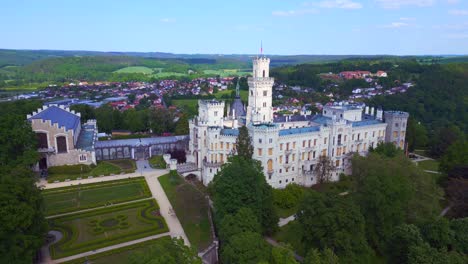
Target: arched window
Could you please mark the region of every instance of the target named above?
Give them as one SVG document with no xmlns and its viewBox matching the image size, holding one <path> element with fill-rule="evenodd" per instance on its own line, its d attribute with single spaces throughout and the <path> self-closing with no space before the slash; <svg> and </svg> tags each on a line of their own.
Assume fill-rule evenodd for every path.
<svg viewBox="0 0 468 264">
<path fill-rule="evenodd" d="M 267 166 L 268 172 L 272 172 L 273 170 L 273 163 L 271 159 L 269 159 L 267 163 Z"/>
<path fill-rule="evenodd" d="M 59 136 L 56 138 L 57 144 L 57 152 L 59 153 L 63 153 L 67 152 L 67 148 L 66 137 L 64 136 Z"/>
<path fill-rule="evenodd" d="M 48 144 L 47 135 L 48 134 L 44 133 L 38 132 L 40 133 L 36 133 L 37 138 L 38 142 L 38 148 L 48 148 Z"/>
<path fill-rule="evenodd" d="M 263 70 L 263 77 L 265 77 L 265 70 Z"/>
</svg>

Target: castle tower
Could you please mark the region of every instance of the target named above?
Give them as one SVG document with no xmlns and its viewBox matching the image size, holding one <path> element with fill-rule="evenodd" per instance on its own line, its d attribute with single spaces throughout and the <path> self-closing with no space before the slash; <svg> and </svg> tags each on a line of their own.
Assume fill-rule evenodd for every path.
<svg viewBox="0 0 468 264">
<path fill-rule="evenodd" d="M 405 147 L 405 141 L 407 121 L 409 116 L 409 114 L 405 112 L 395 111 L 384 111 L 384 120 L 387 125 L 385 137 L 385 141 L 393 143 L 397 147 L 404 149 Z"/>
<path fill-rule="evenodd" d="M 272 98 L 272 87 L 274 82 L 273 78 L 269 77 L 269 69 L 270 59 L 263 56 L 253 59 L 253 77 L 248 78 L 249 91 L 248 108 L 247 106 L 246 121 L 248 123 L 270 123 L 273 121 Z"/>
</svg>

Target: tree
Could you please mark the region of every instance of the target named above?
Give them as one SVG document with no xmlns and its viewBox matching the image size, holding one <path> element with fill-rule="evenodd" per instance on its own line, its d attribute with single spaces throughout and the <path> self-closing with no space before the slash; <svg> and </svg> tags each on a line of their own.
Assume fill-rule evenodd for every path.
<svg viewBox="0 0 468 264">
<path fill-rule="evenodd" d="M 308 252 L 303 262 L 303 264 L 339 264 L 339 259 L 331 249 L 327 248 L 325 248 L 321 253 L 318 249 L 313 249 Z"/>
<path fill-rule="evenodd" d="M 95 113 L 98 127 L 101 132 L 109 133 L 113 130 L 115 126 L 113 113 L 114 111 L 111 106 L 106 104 L 96 109 Z"/>
<path fill-rule="evenodd" d="M 440 163 L 440 170 L 446 173 L 448 173 L 456 167 L 459 166 L 468 164 L 468 140 L 459 140 L 447 148 L 446 152 L 442 157 Z"/>
<path fill-rule="evenodd" d="M 227 264 L 234 263 L 243 263 L 250 264 L 248 263 L 256 264 L 263 261 L 267 262 L 270 258 L 270 249 L 267 243 L 260 234 L 252 232 L 245 232 L 234 235 L 229 241 L 223 248 L 221 252 L 221 258 L 222 262 Z"/>
<path fill-rule="evenodd" d="M 392 158 L 397 156 L 403 154 L 402 150 L 396 147 L 393 143 L 389 142 L 387 143 L 379 142 L 376 148 L 372 148 L 371 147 L 370 152 L 374 152 L 384 156 L 387 157 Z"/>
<path fill-rule="evenodd" d="M 372 253 L 365 238 L 364 219 L 358 208 L 350 198 L 328 193 L 323 194 L 315 191 L 310 191 L 305 197 L 297 214 L 297 219 L 302 229 L 302 241 L 307 248 L 315 248 L 319 249 L 332 248 L 337 255 L 346 259 L 350 262 L 365 262 Z"/>
<path fill-rule="evenodd" d="M 449 147 L 457 141 L 464 139 L 464 135 L 462 131 L 458 127 L 453 125 L 454 126 L 443 127 L 438 129 L 434 134 L 431 139 L 430 146 L 430 154 L 435 157 L 438 158 L 444 155 Z"/>
<path fill-rule="evenodd" d="M 39 190 L 35 184 L 34 175 L 28 167 L 16 167 L 12 170 L 0 173 L 0 223 L 0 253 L 3 263 L 31 263 L 37 251 L 44 242 L 47 226 L 44 214 L 44 210 L 43 199 Z"/>
<path fill-rule="evenodd" d="M 159 135 L 166 132 L 173 132 L 175 127 L 175 123 L 174 122 L 175 116 L 173 111 L 168 110 L 164 108 L 153 108 L 155 109 L 150 109 L 149 114 L 149 121 L 148 119 L 150 130 L 151 128 L 152 132 Z"/>
<path fill-rule="evenodd" d="M 175 128 L 175 134 L 178 135 L 188 135 L 189 133 L 189 122 L 187 117 L 185 114 L 181 116 L 177 122 Z"/>
<path fill-rule="evenodd" d="M 220 240 L 225 242 L 235 235 L 240 233 L 247 232 L 261 233 L 261 227 L 253 211 L 249 208 L 242 207 L 234 214 L 229 214 L 224 217 L 221 222 L 219 228 L 219 234 Z"/>
<path fill-rule="evenodd" d="M 273 191 L 274 203 L 279 207 L 284 209 L 288 209 L 297 206 L 302 199 L 304 195 L 304 188 L 294 183 L 292 183 L 287 185 L 285 189 L 274 189 Z"/>
<path fill-rule="evenodd" d="M 314 168 L 314 174 L 315 174 L 317 178 L 317 182 L 320 184 L 325 183 L 331 181 L 332 173 L 335 169 L 335 168 L 331 159 L 326 156 L 322 155 L 324 156 L 320 156 Z"/>
<path fill-rule="evenodd" d="M 417 148 L 422 148 L 426 146 L 428 142 L 427 130 L 424 125 L 421 124 L 421 122 L 416 121 L 411 115 L 408 120 L 406 132 L 406 140 L 408 143 L 408 147 L 409 151 L 413 151 Z"/>
<path fill-rule="evenodd" d="M 239 134 L 236 140 L 236 143 L 237 155 L 246 159 L 252 159 L 253 153 L 253 147 L 251 143 L 251 138 L 249 134 L 248 135 L 248 130 L 246 126 L 243 126 L 239 128 Z"/>
<path fill-rule="evenodd" d="M 298 263 L 295 259 L 294 253 L 291 248 L 287 246 L 283 247 L 282 246 L 272 247 L 271 258 L 270 264 L 296 264 Z"/>
<path fill-rule="evenodd" d="M 424 243 L 419 230 L 415 225 L 402 224 L 402 225 L 396 227 L 391 235 L 389 240 L 387 250 L 390 263 L 408 263 L 409 252 L 411 247 L 420 245 Z"/>
<path fill-rule="evenodd" d="M 147 250 L 142 251 L 138 251 L 132 254 L 128 257 L 129 264 L 177 264 L 181 263 L 194 264 L 202 264 L 202 260 L 198 256 L 195 248 L 192 248 L 184 245 L 183 239 L 171 238 L 173 239 L 163 239 L 165 238 L 157 240 L 159 242 L 152 246 Z"/>
<path fill-rule="evenodd" d="M 447 184 L 446 182 L 445 191 L 450 201 L 451 206 L 449 212 L 450 216 L 458 218 L 468 217 L 468 176 L 462 177 L 458 177 L 452 174 L 449 174 Z M 463 173 L 467 175 L 467 167 L 463 167 Z M 453 173 L 453 170 L 450 172 Z"/>
<path fill-rule="evenodd" d="M 214 205 L 217 219 L 222 220 L 227 214 L 235 214 L 240 208 L 245 207 L 250 208 L 260 223 L 262 228 L 262 233 L 271 233 L 277 228 L 278 218 L 274 209 L 273 202 L 272 187 L 266 182 L 262 168 L 259 162 L 255 160 L 248 160 L 237 156 L 230 158 L 228 163 L 224 165 L 220 171 L 216 174 L 210 187 L 213 194 Z"/>
<path fill-rule="evenodd" d="M 401 155 L 394 158 L 388 158 L 371 152 L 367 157 L 354 156 L 352 161 L 353 177 L 353 189 L 355 193 L 354 197 L 362 212 L 366 220 L 366 225 L 367 237 L 371 245 L 381 253 L 384 251 L 386 244 L 395 226 L 399 226 L 407 221 L 411 223 L 417 223 L 429 218 L 436 216 L 440 213 L 440 209 L 439 200 L 441 196 L 441 191 L 435 182 L 434 178 L 415 166 L 411 161 Z"/>
<path fill-rule="evenodd" d="M 450 245 L 452 244 L 452 238 L 454 234 L 450 228 L 450 222 L 445 218 L 439 217 L 435 219 L 430 219 L 421 224 L 420 228 L 421 234 L 425 241 L 429 243 L 430 246 L 436 248 L 440 250 L 448 250 Z"/>
<path fill-rule="evenodd" d="M 430 247 L 430 245 L 426 243 L 421 244 L 410 247 L 408 258 L 408 264 L 425 264 L 429 263 L 434 264 L 444 264 L 448 263 L 453 264 L 461 264 L 466 263 L 464 257 L 455 252 L 438 251 L 437 249 Z"/>
<path fill-rule="evenodd" d="M 129 109 L 125 111 L 124 111 L 122 116 L 124 127 L 134 133 L 135 132 L 142 132 L 146 130 L 146 128 L 144 123 L 144 119 L 145 112 L 144 110 L 140 111 L 136 111 L 135 109 Z"/>
<path fill-rule="evenodd" d="M 468 254 L 468 218 L 461 218 L 459 219 L 454 219 L 450 221 L 450 225 L 451 229 L 453 232 L 453 241 L 452 239 L 454 249 L 459 252 L 464 254 Z"/>
</svg>

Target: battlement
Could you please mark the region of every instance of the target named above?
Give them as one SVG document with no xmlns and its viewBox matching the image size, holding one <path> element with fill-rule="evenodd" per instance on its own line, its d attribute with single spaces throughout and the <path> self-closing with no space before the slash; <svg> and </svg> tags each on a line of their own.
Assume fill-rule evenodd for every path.
<svg viewBox="0 0 468 264">
<path fill-rule="evenodd" d="M 390 118 L 390 116 L 395 117 L 407 118 L 409 117 L 409 113 L 401 111 L 385 111 L 384 113 L 385 117 L 389 116 Z"/>
<path fill-rule="evenodd" d="M 199 100 L 199 105 L 208 106 L 206 107 L 215 106 L 224 107 L 224 101 L 219 101 L 215 99 L 212 99 L 208 100 Z"/>
</svg>

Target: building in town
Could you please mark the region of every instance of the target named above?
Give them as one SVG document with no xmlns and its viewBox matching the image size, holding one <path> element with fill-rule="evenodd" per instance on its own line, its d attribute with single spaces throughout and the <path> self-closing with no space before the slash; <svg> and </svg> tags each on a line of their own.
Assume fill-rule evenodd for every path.
<svg viewBox="0 0 468 264">
<path fill-rule="evenodd" d="M 384 111 L 367 107 L 363 108 L 351 105 L 337 105 L 325 106 L 322 113 L 318 115 L 312 115 L 308 112 L 304 112 L 300 115 L 284 116 L 275 116 L 272 106 L 272 88 L 274 80 L 269 74 L 270 59 L 261 55 L 253 60 L 253 76 L 248 78 L 249 92 L 248 105 L 245 111 L 240 100 L 235 100 L 226 117 L 224 116 L 225 102 L 216 100 L 199 100 L 199 115 L 189 121 L 190 135 L 188 162 L 191 162 L 196 169 L 200 180 L 206 185 L 210 182 L 230 156 L 236 153 L 236 139 L 239 133 L 238 126 L 247 126 L 254 149 L 254 158 L 261 161 L 267 182 L 275 188 L 283 188 L 289 183 L 295 183 L 306 186 L 314 185 L 318 181 L 313 172 L 319 156 L 328 156 L 336 167 L 331 180 L 338 180 L 339 174 L 350 170 L 350 160 L 352 153 L 366 155 L 370 147 L 374 147 L 380 142 L 391 142 L 404 149 L 406 128 L 408 113 L 395 111 Z"/>
</svg>

